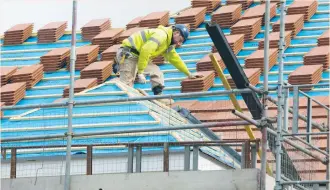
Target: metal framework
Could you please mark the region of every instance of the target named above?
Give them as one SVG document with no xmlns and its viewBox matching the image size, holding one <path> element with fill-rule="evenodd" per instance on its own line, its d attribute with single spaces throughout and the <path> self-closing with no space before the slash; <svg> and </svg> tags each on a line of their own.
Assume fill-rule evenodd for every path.
<svg viewBox="0 0 330 190">
<path fill-rule="evenodd" d="M 136 161 L 135 165 L 136 169 L 135 173 L 141 173 L 142 159 L 143 155 L 142 150 L 143 147 L 163 147 L 163 172 L 169 172 L 169 163 L 170 147 L 184 147 L 184 165 L 184 171 L 194 170 L 193 171 L 198 170 L 198 162 L 199 148 L 205 146 L 241 146 L 243 152 L 241 155 L 241 168 L 255 168 L 257 161 L 256 155 L 256 151 L 259 146 L 259 140 L 249 140 L 227 139 L 229 140 L 205 141 L 196 141 L 174 142 L 156 142 L 134 143 L 121 143 L 99 144 L 80 144 L 72 145 L 72 147 L 83 147 L 86 151 L 86 175 L 92 175 L 93 158 L 93 148 L 102 147 L 106 146 L 110 148 L 110 147 L 114 147 L 122 146 L 127 148 L 127 173 L 133 173 L 134 161 L 134 154 Z M 53 148 L 57 148 L 64 147 L 64 145 L 50 145 L 48 146 L 35 146 L 13 147 L 7 147 L 6 149 L 10 150 L 11 154 L 10 163 L 10 178 L 16 178 L 17 154 L 17 150 L 26 150 L 40 148 L 46 149 Z M 192 169 L 190 166 L 190 160 L 191 149 L 192 151 Z M 6 160 L 6 156 L 4 153 L 2 156 L 4 160 Z"/>
<path fill-rule="evenodd" d="M 79 101 L 73 102 L 73 106 L 87 105 L 91 105 L 107 103 L 129 102 L 140 101 L 150 100 L 169 99 L 177 98 L 198 97 L 203 97 L 210 96 L 223 95 L 236 94 L 247 93 L 251 93 L 254 91 L 248 88 L 243 89 L 222 90 L 216 91 L 194 92 L 189 93 L 171 94 L 166 95 L 148 96 L 133 97 L 123 98 L 111 99 L 101 100 Z M 0 107 L 0 110 L 12 110 L 27 109 L 44 108 L 48 108 L 61 107 L 68 106 L 68 102 L 64 102 L 60 103 L 55 103 L 30 105 L 12 106 L 8 106 Z"/>
</svg>

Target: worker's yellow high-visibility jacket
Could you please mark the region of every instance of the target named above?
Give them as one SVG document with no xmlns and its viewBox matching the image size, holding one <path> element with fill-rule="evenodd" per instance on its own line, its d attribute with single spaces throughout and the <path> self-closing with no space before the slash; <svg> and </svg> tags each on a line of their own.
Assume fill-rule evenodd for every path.
<svg viewBox="0 0 330 190">
<path fill-rule="evenodd" d="M 173 65 L 180 71 L 187 75 L 191 74 L 190 73 L 187 67 L 178 54 L 175 50 L 174 45 L 171 45 L 172 35 L 174 30 L 170 27 L 159 26 L 157 29 L 148 29 L 135 33 L 131 36 L 123 41 L 122 44 L 123 46 L 132 48 L 136 49 L 139 53 L 138 64 L 138 73 L 142 74 L 148 64 L 149 60 L 161 55 L 169 62 Z"/>
</svg>

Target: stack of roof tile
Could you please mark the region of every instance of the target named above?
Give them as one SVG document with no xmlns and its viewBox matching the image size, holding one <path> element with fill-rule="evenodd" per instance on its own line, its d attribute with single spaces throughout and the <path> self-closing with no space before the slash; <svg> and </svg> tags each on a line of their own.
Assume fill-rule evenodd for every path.
<svg viewBox="0 0 330 190">
<path fill-rule="evenodd" d="M 111 46 L 114 45 L 117 39 L 124 30 L 125 29 L 118 28 L 114 29 L 106 30 L 95 36 L 92 40 L 92 44 L 95 45 L 99 45 L 99 52 L 102 52 Z"/>
<path fill-rule="evenodd" d="M 140 23 L 143 18 L 143 16 L 139 16 L 141 17 L 138 17 L 129 22 L 126 26 L 126 28 L 127 30 L 131 28 L 138 27 L 139 27 Z"/>
<path fill-rule="evenodd" d="M 221 2 L 221 0 L 192 0 L 191 3 L 191 5 L 193 8 L 198 7 L 207 7 L 207 13 L 212 13 L 216 8 L 220 6 Z"/>
<path fill-rule="evenodd" d="M 244 34 L 244 40 L 246 41 L 250 41 L 254 39 L 256 35 L 260 32 L 261 28 L 261 24 L 262 18 L 252 18 L 254 19 L 241 20 L 235 24 L 231 27 L 231 34 Z"/>
<path fill-rule="evenodd" d="M 264 68 L 264 50 L 257 50 L 245 59 L 245 68 L 260 68 L 262 72 Z M 269 71 L 277 62 L 278 49 L 272 48 L 273 49 L 269 49 Z"/>
<path fill-rule="evenodd" d="M 23 82 L 27 83 L 26 84 L 26 88 L 29 89 L 31 88 L 43 78 L 43 65 L 39 64 L 35 64 L 30 66 L 25 66 L 20 69 L 13 74 L 10 80 L 14 83 Z"/>
<path fill-rule="evenodd" d="M 165 60 L 166 59 L 162 56 L 157 56 L 159 57 L 155 57 L 152 61 L 152 63 L 157 64 L 155 65 L 159 65 L 164 64 Z"/>
<path fill-rule="evenodd" d="M 114 59 L 116 56 L 116 54 L 118 50 L 121 46 L 121 44 L 118 44 L 114 45 L 106 49 L 106 50 L 102 52 L 101 56 L 101 60 L 104 61 L 110 61 L 114 60 Z"/>
<path fill-rule="evenodd" d="M 230 27 L 234 24 L 239 20 L 241 16 L 242 8 L 241 4 L 233 4 L 235 5 L 231 5 L 223 6 L 214 12 L 212 15 L 211 21 L 220 25 L 220 27 L 226 27 L 224 28 Z"/>
<path fill-rule="evenodd" d="M 262 18 L 262 25 L 266 24 L 265 23 L 265 4 L 261 4 L 251 8 L 247 9 L 244 13 L 240 19 L 243 20 L 255 18 Z M 270 19 L 276 16 L 276 4 L 272 3 L 270 5 Z"/>
<path fill-rule="evenodd" d="M 237 55 L 242 49 L 244 45 L 244 35 L 242 34 L 239 34 L 235 35 L 227 35 L 226 38 L 229 44 L 235 55 Z M 217 50 L 215 46 L 213 44 L 212 48 L 212 52 L 217 52 Z"/>
<path fill-rule="evenodd" d="M 244 72 L 249 81 L 251 85 L 256 86 L 259 82 L 260 75 L 261 73 L 261 69 L 257 68 L 251 68 L 249 69 L 244 69 Z M 227 78 L 229 84 L 232 89 L 237 88 L 236 85 L 231 76 L 227 76 L 226 78 Z"/>
<path fill-rule="evenodd" d="M 323 69 L 324 71 L 328 69 L 329 67 L 330 61 L 329 56 L 330 58 L 330 46 L 318 46 L 307 52 L 304 56 L 304 65 L 323 65 Z"/>
<path fill-rule="evenodd" d="M 79 79 L 74 82 L 74 93 L 78 93 L 85 90 L 93 87 L 97 85 L 97 78 L 89 78 L 87 79 Z M 69 86 L 65 87 L 65 88 L 63 92 L 63 97 L 65 98 L 69 96 Z"/>
<path fill-rule="evenodd" d="M 53 72 L 58 70 L 62 68 L 67 62 L 69 58 L 70 54 L 70 49 L 68 48 L 55 48 L 57 49 L 53 49 L 46 54 L 40 57 L 40 62 L 44 67 L 44 71 L 47 72 Z"/>
<path fill-rule="evenodd" d="M 122 43 L 123 40 L 129 37 L 136 32 L 137 32 L 147 29 L 147 27 L 134 27 L 136 28 L 132 28 L 125 31 L 121 33 L 119 37 L 117 38 L 116 42 L 117 44 Z"/>
<path fill-rule="evenodd" d="M 80 74 L 80 78 L 82 79 L 93 78 L 97 78 L 97 83 L 100 84 L 104 82 L 112 73 L 112 66 L 114 62 L 112 61 L 98 61 L 100 62 L 95 62 L 91 64 L 82 70 L 81 70 Z"/>
<path fill-rule="evenodd" d="M 304 20 L 307 21 L 315 14 L 317 10 L 318 4 L 317 0 L 302 0 L 298 1 L 295 1 L 288 7 L 287 12 L 288 15 L 301 14 L 303 13 L 304 15 Z"/>
<path fill-rule="evenodd" d="M 182 81 L 181 82 L 181 92 L 191 92 L 206 91 L 213 86 L 214 82 L 214 79 L 215 75 L 213 71 L 206 71 L 202 72 L 198 72 L 198 74 L 204 75 L 203 76 L 202 78 L 194 79 L 185 79 Z"/>
<path fill-rule="evenodd" d="M 89 41 L 94 37 L 102 32 L 111 28 L 111 24 L 110 19 L 106 18 L 107 19 L 98 19 L 92 20 L 90 21 L 81 28 L 82 34 L 82 39 L 86 41 L 86 40 Z"/>
<path fill-rule="evenodd" d="M 293 39 L 302 29 L 304 24 L 304 15 L 302 14 L 298 14 L 296 15 L 287 15 L 285 18 L 285 30 L 288 31 L 292 31 L 292 33 L 291 35 Z M 277 22 L 273 24 L 272 28 L 273 32 L 279 32 L 280 30 L 280 20 L 277 21 Z"/>
<path fill-rule="evenodd" d="M 329 46 L 330 44 L 330 30 L 328 30 L 324 32 L 318 39 L 318 46 Z"/>
<path fill-rule="evenodd" d="M 322 71 L 323 65 L 303 65 L 291 73 L 288 78 L 288 82 L 293 85 L 308 84 L 314 84 L 318 83 L 321 79 L 322 75 Z M 313 88 L 311 87 L 302 87 L 304 88 L 300 88 L 300 90 L 307 91 L 311 90 Z"/>
<path fill-rule="evenodd" d="M 199 72 L 204 71 L 216 71 L 209 56 L 210 55 L 205 55 L 201 60 L 197 62 L 196 66 L 196 70 Z M 223 70 L 227 67 L 226 66 L 223 61 L 220 55 L 218 54 L 220 53 L 213 53 L 213 54 L 218 62 L 222 70 Z"/>
<path fill-rule="evenodd" d="M 276 3 L 278 7 L 280 5 L 280 1 L 282 0 L 270 0 L 271 3 Z M 260 3 L 263 4 L 267 1 L 265 0 L 261 0 Z"/>
<path fill-rule="evenodd" d="M 169 23 L 169 11 L 163 11 L 161 12 L 155 12 L 151 13 L 144 17 L 142 19 L 140 22 L 140 27 L 143 27 L 156 28 L 160 25 L 167 26 Z"/>
<path fill-rule="evenodd" d="M 271 32 L 269 35 L 269 48 L 279 48 L 280 32 Z M 286 48 L 290 45 L 291 41 L 291 31 L 286 31 L 284 35 L 285 44 L 285 48 Z M 264 49 L 264 40 L 263 38 L 260 42 L 259 40 L 258 49 Z"/>
<path fill-rule="evenodd" d="M 1 86 L 6 85 L 13 74 L 17 71 L 17 67 L 1 67 L 0 70 L 1 68 L 0 72 L 1 78 Z"/>
<path fill-rule="evenodd" d="M 190 24 L 190 29 L 193 30 L 195 29 L 204 21 L 206 12 L 206 7 L 200 7 L 196 8 L 191 8 L 184 11 L 174 19 L 177 24 Z"/>
<path fill-rule="evenodd" d="M 32 23 L 29 23 L 25 24 L 18 24 L 12 27 L 6 31 L 4 33 L 4 40 L 3 44 L 6 45 L 10 45 L 21 44 L 32 35 L 33 28 L 33 24 Z"/>
<path fill-rule="evenodd" d="M 99 46 L 97 45 L 90 45 L 88 46 L 84 46 L 77 48 L 76 53 L 75 70 L 81 70 L 83 69 L 90 64 L 96 61 L 98 56 L 99 48 Z M 67 64 L 67 70 L 70 70 L 70 64 Z M 69 56 L 67 59 L 67 63 L 70 63 L 69 58 L 70 60 Z"/>
<path fill-rule="evenodd" d="M 240 4 L 242 5 L 242 9 L 244 10 L 248 9 L 248 8 L 253 2 L 253 0 L 227 0 L 226 3 L 228 5 L 236 4 Z"/>
<path fill-rule="evenodd" d="M 50 43 L 55 42 L 61 38 L 64 34 L 67 27 L 67 22 L 65 21 L 61 22 L 53 22 L 49 23 L 38 30 L 38 43 Z"/>
<path fill-rule="evenodd" d="M 4 102 L 6 106 L 14 105 L 18 103 L 20 100 L 24 98 L 26 90 L 26 83 L 24 82 L 21 82 L 17 83 L 13 83 L 7 84 L 3 86 L 0 88 L 1 94 L 1 102 Z"/>
</svg>

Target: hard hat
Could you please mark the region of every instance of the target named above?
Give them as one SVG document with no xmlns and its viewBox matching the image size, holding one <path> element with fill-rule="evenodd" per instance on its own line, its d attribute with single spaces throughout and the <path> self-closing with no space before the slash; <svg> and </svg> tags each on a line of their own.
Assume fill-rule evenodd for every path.
<svg viewBox="0 0 330 190">
<path fill-rule="evenodd" d="M 173 27 L 175 27 L 175 29 L 179 30 L 181 34 L 184 39 L 185 42 L 188 38 L 189 36 L 189 31 L 187 27 L 183 24 L 177 24 Z"/>
</svg>

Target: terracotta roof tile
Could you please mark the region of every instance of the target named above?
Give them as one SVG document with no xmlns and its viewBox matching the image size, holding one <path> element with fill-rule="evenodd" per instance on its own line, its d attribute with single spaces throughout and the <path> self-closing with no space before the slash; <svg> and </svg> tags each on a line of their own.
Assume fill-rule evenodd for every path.
<svg viewBox="0 0 330 190">
<path fill-rule="evenodd" d="M 302 66 L 297 69 L 290 74 L 290 76 L 308 76 L 313 74 L 322 68 L 322 65 L 305 65 L 303 66 Z"/>
<path fill-rule="evenodd" d="M 299 14 L 295 15 L 286 15 L 285 20 L 286 25 L 288 23 L 295 23 L 300 19 L 304 17 L 304 15 L 302 14 Z M 280 20 L 279 19 L 276 23 L 275 21 L 275 24 L 280 24 Z"/>
<path fill-rule="evenodd" d="M 196 15 L 203 12 L 204 11 L 206 11 L 206 7 L 195 7 L 197 8 L 192 8 L 185 10 L 179 14 L 176 18 L 187 17 Z"/>
<path fill-rule="evenodd" d="M 140 17 L 137 17 L 129 22 L 127 25 L 139 24 L 140 22 L 143 18 L 143 16 L 138 16 Z"/>
<path fill-rule="evenodd" d="M 57 48 L 53 49 L 44 55 L 43 56 L 43 57 L 52 56 L 62 55 L 66 53 L 70 52 L 70 48 Z"/>
<path fill-rule="evenodd" d="M 330 46 L 322 46 L 320 47 L 315 47 L 305 54 L 304 56 L 309 56 L 324 55 L 329 55 L 330 53 Z"/>
<path fill-rule="evenodd" d="M 168 13 L 169 15 L 169 11 L 162 11 L 160 12 L 153 12 L 142 18 L 141 22 L 147 20 L 153 20 L 160 19 L 167 15 Z"/>
<path fill-rule="evenodd" d="M 26 23 L 24 24 L 18 24 L 12 27 L 5 32 L 5 33 L 8 32 L 19 31 L 23 31 L 27 29 L 28 28 L 32 27 L 33 25 L 33 23 Z"/>
<path fill-rule="evenodd" d="M 10 74 L 11 73 L 16 71 L 18 67 L 14 66 L 10 67 L 0 67 L 0 74 L 1 76 Z"/>
<path fill-rule="evenodd" d="M 97 45 L 86 45 L 88 46 L 84 46 L 77 48 L 76 52 L 77 56 L 79 54 L 87 54 L 91 52 L 96 50 L 99 46 Z"/>
<path fill-rule="evenodd" d="M 248 8 L 253 2 L 253 0 L 226 0 L 226 5 L 236 4 L 240 4 L 242 5 L 242 9 L 244 10 Z"/>
<path fill-rule="evenodd" d="M 0 90 L 1 93 L 13 92 L 18 90 L 24 86 L 25 86 L 26 83 L 24 82 L 20 82 L 18 83 L 11 83 L 1 87 Z"/>
<path fill-rule="evenodd" d="M 33 64 L 35 65 L 27 66 L 26 66 L 20 69 L 16 72 L 15 72 L 13 76 L 20 75 L 31 74 L 39 70 L 43 67 L 41 64 Z"/>
<path fill-rule="evenodd" d="M 191 108 L 194 104 L 198 102 L 197 100 L 193 100 L 189 101 L 185 101 L 175 102 L 174 105 L 173 103 L 171 107 L 173 108 L 177 106 L 190 110 L 191 110 Z"/>
<path fill-rule="evenodd" d="M 241 4 L 232 4 L 234 5 L 229 5 L 223 6 L 218 9 L 211 14 L 215 15 L 213 14 L 219 14 L 230 13 L 241 7 Z"/>
<path fill-rule="evenodd" d="M 85 24 L 82 28 L 92 27 L 96 27 L 100 26 L 105 23 L 110 21 L 110 20 L 109 18 L 105 18 L 103 19 L 94 19 Z"/>
<path fill-rule="evenodd" d="M 234 27 L 249 26 L 255 24 L 260 21 L 261 21 L 261 18 L 253 18 L 251 19 L 241 20 L 234 25 L 233 27 Z"/>
<path fill-rule="evenodd" d="M 66 26 L 67 25 L 67 21 L 61 21 L 57 22 L 51 22 L 47 24 L 38 30 L 44 30 L 55 29 L 60 27 L 64 25 Z"/>
<path fill-rule="evenodd" d="M 117 36 L 122 32 L 125 30 L 122 28 L 111 28 L 113 29 L 106 30 L 97 35 L 93 38 L 93 40 L 96 39 L 111 38 L 113 38 Z"/>
</svg>

